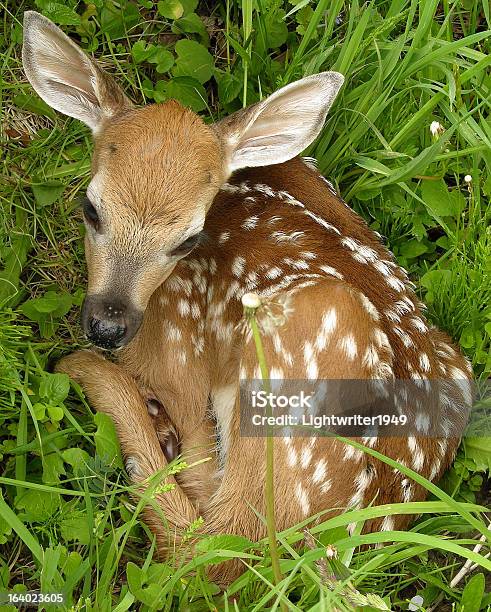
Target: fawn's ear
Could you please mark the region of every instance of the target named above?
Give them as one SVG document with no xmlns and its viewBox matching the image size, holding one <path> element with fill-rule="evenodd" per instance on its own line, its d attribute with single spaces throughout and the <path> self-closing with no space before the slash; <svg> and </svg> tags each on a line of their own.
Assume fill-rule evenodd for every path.
<svg viewBox="0 0 491 612">
<path fill-rule="evenodd" d="M 327 113 L 344 81 L 344 76 L 335 72 L 325 72 L 307 77 L 284 87 L 259 103 L 239 111 L 217 123 L 215 127 L 224 145 L 227 159 L 229 172 L 245 167 L 270 165 L 287 161 L 302 152 L 318 135 L 324 123 Z"/>
<path fill-rule="evenodd" d="M 103 119 L 110 116 L 123 109 L 131 107 L 131 103 L 110 77 L 55 25 L 49 20 L 35 11 L 25 11 L 24 16 L 24 35 L 22 55 L 23 66 L 27 77 L 35 90 L 42 99 L 53 108 L 67 115 L 81 120 L 96 132 Z"/>
</svg>

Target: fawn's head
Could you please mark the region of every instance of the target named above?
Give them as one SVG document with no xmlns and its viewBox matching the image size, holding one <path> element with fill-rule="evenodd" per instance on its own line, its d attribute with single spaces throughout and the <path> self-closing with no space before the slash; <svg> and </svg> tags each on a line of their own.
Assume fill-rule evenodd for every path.
<svg viewBox="0 0 491 612">
<path fill-rule="evenodd" d="M 95 142 L 91 181 L 88 187 L 84 210 L 86 229 L 86 254 L 89 275 L 88 290 L 82 313 L 82 324 L 90 340 L 106 349 L 125 345 L 136 334 L 151 295 L 172 271 L 179 259 L 186 256 L 200 241 L 206 215 L 219 189 L 234 171 L 241 168 L 281 163 L 295 157 L 312 142 L 321 130 L 328 110 L 343 82 L 343 77 L 333 71 L 308 77 L 285 87 L 264 100 L 212 125 L 207 125 L 194 113 L 174 101 L 142 107 L 135 107 L 108 75 L 55 25 L 38 13 L 30 11 L 24 17 L 23 65 L 28 79 L 41 98 L 56 110 L 82 121 L 91 128 Z"/>
</svg>

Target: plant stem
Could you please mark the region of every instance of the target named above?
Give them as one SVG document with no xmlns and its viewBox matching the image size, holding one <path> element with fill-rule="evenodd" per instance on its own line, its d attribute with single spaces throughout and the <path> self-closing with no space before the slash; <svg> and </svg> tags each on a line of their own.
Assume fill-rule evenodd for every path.
<svg viewBox="0 0 491 612">
<path fill-rule="evenodd" d="M 269 545 L 275 584 L 277 585 L 281 582 L 283 578 L 280 567 L 276 535 L 276 525 L 274 507 L 274 444 L 271 427 L 269 427 L 266 438 L 266 477 L 265 488 L 266 510 L 266 520 Z M 269 374 L 259 328 L 254 314 L 251 314 L 249 318 L 255 344 L 264 390 L 269 394 L 270 390 Z M 287 610 L 286 606 L 282 601 L 280 604 L 282 611 Z M 268 417 L 271 412 L 271 406 L 268 404 Z"/>
</svg>

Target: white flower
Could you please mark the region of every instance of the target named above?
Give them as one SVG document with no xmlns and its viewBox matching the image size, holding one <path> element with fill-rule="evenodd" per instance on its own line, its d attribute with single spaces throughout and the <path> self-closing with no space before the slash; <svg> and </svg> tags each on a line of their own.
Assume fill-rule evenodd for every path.
<svg viewBox="0 0 491 612">
<path fill-rule="evenodd" d="M 415 595 L 410 601 L 409 605 L 408 610 L 413 611 L 417 611 L 422 609 L 422 606 L 424 602 L 424 598 L 419 595 Z"/>
<path fill-rule="evenodd" d="M 444 127 L 437 121 L 433 121 L 430 125 L 430 131 L 433 136 L 436 137 L 444 132 Z"/>
<path fill-rule="evenodd" d="M 254 293 L 245 293 L 242 297 L 242 302 L 243 306 L 247 308 L 256 309 L 260 307 L 261 305 L 261 301 L 258 295 Z"/>
<path fill-rule="evenodd" d="M 464 176 L 464 182 L 469 183 L 473 182 L 472 181 L 472 176 L 468 174 Z"/>
</svg>

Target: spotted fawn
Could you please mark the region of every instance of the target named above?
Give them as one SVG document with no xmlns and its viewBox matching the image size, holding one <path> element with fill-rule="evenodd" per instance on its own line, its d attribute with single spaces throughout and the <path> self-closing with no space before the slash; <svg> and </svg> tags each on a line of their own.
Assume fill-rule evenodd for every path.
<svg viewBox="0 0 491 612">
<path fill-rule="evenodd" d="M 36 12 L 25 12 L 23 62 L 26 75 L 39 96 L 53 108 L 90 126 L 95 142 L 91 178 L 84 207 L 88 285 L 81 321 L 89 341 L 104 349 L 118 349 L 110 362 L 100 351 L 82 350 L 63 358 L 57 367 L 81 384 L 92 406 L 113 418 L 130 477 L 143 488 L 149 476 L 164 468 L 177 451 L 194 465 L 167 480 L 176 487 L 155 497 L 161 512 L 149 504 L 144 513 L 163 555 L 180 543 L 182 533 L 201 515 L 204 534 L 235 533 L 255 539 L 265 536 L 265 525 L 252 508 L 264 515 L 264 438 L 243 436 L 240 429 L 239 382 L 259 376 L 254 342 L 243 324 L 242 295 L 254 291 L 264 302 L 289 303 L 282 325 L 264 328 L 263 341 L 271 379 L 447 381 L 436 401 L 425 409 L 409 394 L 404 405 L 416 415 L 417 434 L 407 437 L 374 437 L 364 440 L 370 447 L 410 467 L 434 482 L 450 464 L 458 444 L 458 436 L 424 436 L 434 414 L 444 423 L 464 425 L 470 404 L 470 366 L 447 336 L 427 323 L 411 282 L 377 235 L 350 209 L 310 161 L 297 156 L 317 137 L 344 79 L 337 72 L 325 72 L 291 83 L 262 101 L 210 125 L 174 100 L 136 108 L 107 74 L 56 26 Z M 328 515 L 367 505 L 424 500 L 425 489 L 392 467 L 333 437 L 275 437 L 275 509 L 279 531 L 322 511 Z M 367 522 L 365 531 L 406 529 L 409 515 L 387 516 Z M 242 570 L 230 563 L 211 576 L 226 584 Z"/>
</svg>

